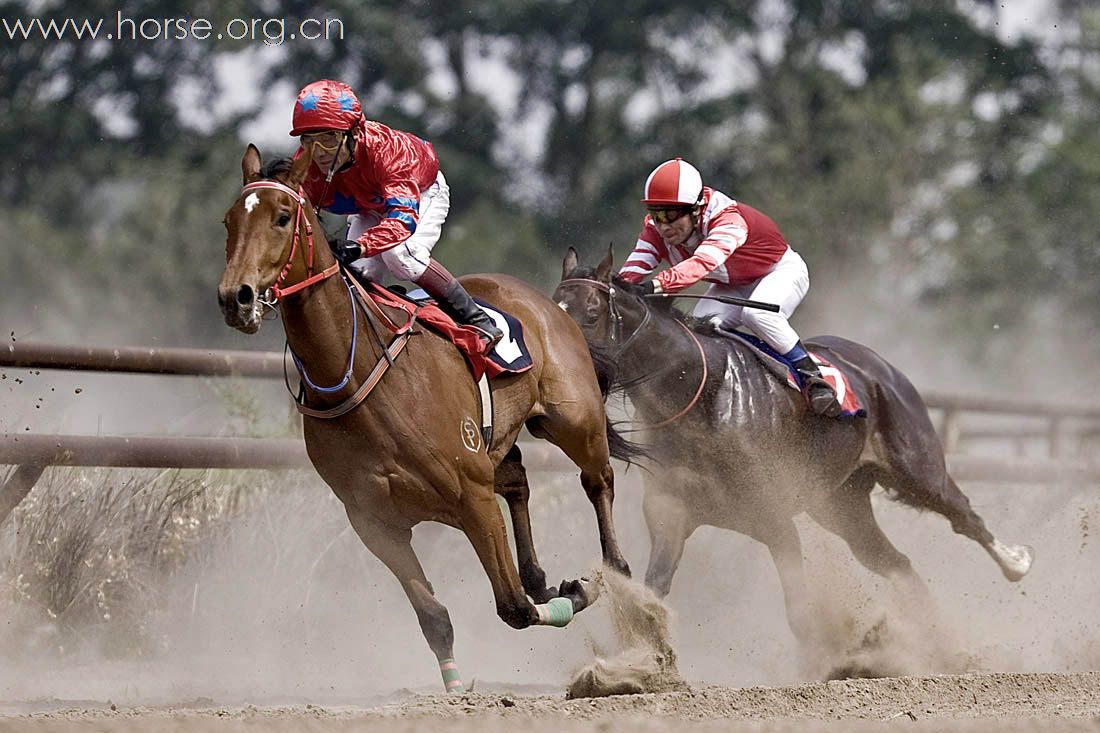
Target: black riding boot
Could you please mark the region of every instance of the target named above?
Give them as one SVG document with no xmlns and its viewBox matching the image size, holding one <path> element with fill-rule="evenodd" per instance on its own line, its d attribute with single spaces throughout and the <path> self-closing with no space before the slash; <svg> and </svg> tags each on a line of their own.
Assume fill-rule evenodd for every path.
<svg viewBox="0 0 1100 733">
<path fill-rule="evenodd" d="M 842 408 L 837 399 L 833 387 L 822 376 L 818 366 L 808 354 L 793 363 L 802 380 L 805 395 L 813 412 L 818 415 L 832 418 L 841 414 Z"/>
<path fill-rule="evenodd" d="M 486 342 L 485 353 L 489 352 L 504 335 L 491 317 L 477 304 L 456 278 L 433 258 L 430 262 L 428 269 L 416 282 L 434 299 L 443 311 L 461 325 L 472 326 L 480 332 Z"/>
</svg>

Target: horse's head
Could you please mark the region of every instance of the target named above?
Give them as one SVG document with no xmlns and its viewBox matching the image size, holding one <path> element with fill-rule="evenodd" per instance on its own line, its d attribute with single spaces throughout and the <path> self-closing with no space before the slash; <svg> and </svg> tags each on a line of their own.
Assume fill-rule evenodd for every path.
<svg viewBox="0 0 1100 733">
<path fill-rule="evenodd" d="M 616 285 L 620 283 L 613 275 L 613 249 L 609 246 L 607 254 L 595 268 L 579 265 L 577 253 L 571 246 L 563 262 L 562 279 L 553 296 L 555 301 L 581 328 L 589 344 L 604 347 L 621 348 L 647 317 L 647 306 L 643 299 Z"/>
<path fill-rule="evenodd" d="M 284 172 L 265 180 L 261 175 L 261 158 L 257 147 L 249 144 L 242 161 L 244 188 L 223 219 L 227 229 L 226 267 L 218 289 L 218 299 L 227 325 L 249 334 L 259 331 L 264 303 L 273 300 L 268 293 L 279 294 L 279 286 L 302 281 L 317 267 L 327 267 L 333 260 L 327 247 L 318 247 L 315 255 L 312 243 L 313 213 L 300 188 L 312 159 L 307 148 Z"/>
</svg>

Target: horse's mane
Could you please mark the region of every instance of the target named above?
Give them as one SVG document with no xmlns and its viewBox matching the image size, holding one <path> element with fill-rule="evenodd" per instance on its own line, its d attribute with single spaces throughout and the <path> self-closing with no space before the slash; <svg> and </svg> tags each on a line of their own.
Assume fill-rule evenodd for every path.
<svg viewBox="0 0 1100 733">
<path fill-rule="evenodd" d="M 673 307 L 674 297 L 667 298 L 643 298 L 643 303 L 653 316 L 682 323 L 699 336 L 705 347 L 724 349 L 737 349 L 738 345 L 735 340 L 717 333 L 710 319 L 695 317 Z M 605 396 L 623 393 L 628 389 L 648 380 L 653 374 L 644 374 L 628 379 L 623 378 L 618 361 L 619 354 L 614 353 L 610 345 L 589 344 L 589 349 L 601 389 Z M 577 267 L 568 277 L 597 280 L 595 268 L 587 267 Z M 629 284 L 627 280 L 617 275 L 610 280 L 612 285 L 621 287 Z"/>
<path fill-rule="evenodd" d="M 290 171 L 293 164 L 292 158 L 285 156 L 279 156 L 271 159 L 262 165 L 260 175 L 263 179 L 270 180 L 278 180 L 285 183 L 285 177 Z"/>
</svg>

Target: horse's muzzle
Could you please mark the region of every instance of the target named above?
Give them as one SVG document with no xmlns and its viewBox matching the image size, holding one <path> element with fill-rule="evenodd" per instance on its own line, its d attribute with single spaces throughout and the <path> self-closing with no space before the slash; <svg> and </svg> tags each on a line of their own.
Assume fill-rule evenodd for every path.
<svg viewBox="0 0 1100 733">
<path fill-rule="evenodd" d="M 260 313 L 261 306 L 257 298 L 256 290 L 250 285 L 244 283 L 236 285 L 223 285 L 218 288 L 218 301 L 227 325 L 248 334 L 254 334 L 259 330 L 261 322 Z"/>
</svg>

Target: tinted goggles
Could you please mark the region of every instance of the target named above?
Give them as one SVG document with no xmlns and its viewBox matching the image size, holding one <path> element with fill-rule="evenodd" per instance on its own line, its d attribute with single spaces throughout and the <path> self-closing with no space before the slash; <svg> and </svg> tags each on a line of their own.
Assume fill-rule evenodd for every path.
<svg viewBox="0 0 1100 733">
<path fill-rule="evenodd" d="M 680 207 L 678 208 L 650 208 L 647 210 L 650 217 L 655 223 L 670 224 L 675 222 L 691 212 L 691 207 Z"/>
</svg>

